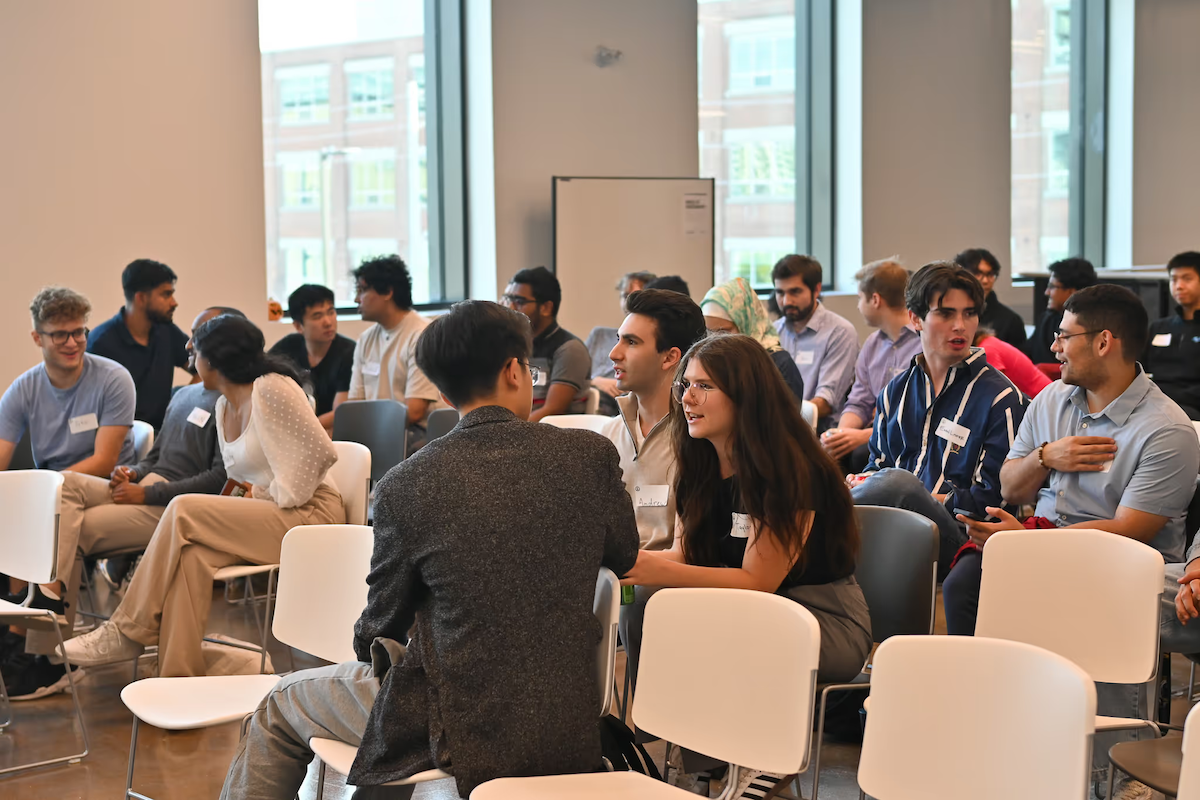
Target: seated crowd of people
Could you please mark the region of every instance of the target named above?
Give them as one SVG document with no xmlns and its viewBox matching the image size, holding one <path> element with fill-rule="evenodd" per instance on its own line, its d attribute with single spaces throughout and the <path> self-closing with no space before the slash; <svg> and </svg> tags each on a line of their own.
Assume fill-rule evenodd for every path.
<svg viewBox="0 0 1200 800">
<path fill-rule="evenodd" d="M 296 525 L 345 522 L 341 497 L 331 480 L 333 414 L 346 400 L 397 400 L 406 404 L 410 454 L 375 486 L 368 602 L 353 632 L 357 661 L 291 673 L 264 698 L 232 760 L 222 798 L 291 798 L 305 779 L 314 737 L 339 739 L 360 747 L 348 781 L 369 787 L 438 767 L 452 773 L 462 796 L 492 777 L 592 771 L 601 766 L 592 659 L 601 633 L 590 617 L 596 571 L 605 565 L 635 590 L 621 610 L 620 633 L 635 688 L 646 602 L 664 587 L 740 588 L 779 594 L 808 608 L 820 625 L 819 681 L 843 682 L 859 673 L 873 645 L 869 608 L 854 575 L 862 546 L 854 505 L 893 506 L 926 516 L 939 531 L 938 567 L 948 634 L 973 635 L 986 543 L 1000 529 L 1096 528 L 1147 543 L 1168 563 L 1161 635 L 1164 651 L 1200 654 L 1200 568 L 1200 542 L 1188 543 L 1185 519 L 1200 476 L 1200 360 L 1187 357 L 1200 340 L 1192 318 L 1200 304 L 1200 253 L 1181 253 L 1167 265 L 1177 315 L 1151 323 L 1142 300 L 1126 288 L 1098 282 L 1092 265 L 1078 257 L 1051 264 L 1047 311 L 1027 340 L 1022 318 L 996 298 L 997 258 L 977 247 L 909 273 L 895 256 L 858 271 L 858 311 L 873 330 L 860 347 L 854 326 L 824 306 L 822 265 L 806 255 L 786 255 L 771 271 L 778 320 L 744 277 L 715 286 L 696 304 L 681 279 L 633 271 L 619 281 L 621 322 L 580 339 L 558 325 L 562 291 L 554 273 L 540 266 L 513 274 L 499 303 L 465 300 L 429 321 L 414 310 L 408 269 L 397 255 L 366 260 L 354 272 L 358 310 L 371 326 L 355 341 L 338 334 L 334 293 L 324 286 L 302 285 L 287 300 L 295 331 L 266 352 L 263 333 L 234 308 L 206 308 L 185 335 L 174 323 L 176 274 L 161 262 L 136 260 L 122 273 L 125 307 L 89 334 L 89 301 L 67 288 L 45 288 L 32 302 L 33 337 L 43 361 L 16 379 L 0 399 L 0 469 L 27 436 L 38 468 L 63 471 L 57 582 L 12 590 L 72 624 L 68 599 L 84 555 L 145 549 L 112 619 L 55 651 L 45 638 L 13 628 L 0 641 L 0 667 L 11 699 L 35 699 L 66 689 L 66 672 L 131 659 L 156 644 L 160 676 L 205 675 L 202 645 L 216 571 L 229 564 L 277 562 L 284 533 Z M 1130 717 L 1145 700 L 1145 687 L 1099 685 L 1098 713 Z M 602 433 L 537 424 L 549 416 L 583 412 L 592 386 L 601 395 Z M 730 797 L 770 797 L 788 776 L 744 774 Z M 454 431 L 426 442 L 429 412 L 447 405 L 461 414 Z M 149 455 L 135 459 L 131 426 L 139 419 L 158 431 Z M 702 777 L 719 764 L 685 749 L 681 771 Z M 1095 764 L 1127 732 L 1097 737 Z M 193 373 L 193 384 L 172 390 L 176 366 Z M 1117 796 L 1136 797 L 1144 787 L 1126 780 Z"/>
</svg>

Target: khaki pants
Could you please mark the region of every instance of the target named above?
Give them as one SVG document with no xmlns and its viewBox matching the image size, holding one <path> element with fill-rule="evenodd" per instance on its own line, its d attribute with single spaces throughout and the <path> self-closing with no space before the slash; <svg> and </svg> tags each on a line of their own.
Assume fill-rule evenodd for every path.
<svg viewBox="0 0 1200 800">
<path fill-rule="evenodd" d="M 164 506 L 118 505 L 113 503 L 108 480 L 89 475 L 67 471 L 63 473 L 64 481 L 61 494 L 59 525 L 58 578 L 64 582 L 71 579 L 77 555 L 100 553 L 146 545 L 150 540 L 159 521 L 165 510 Z M 154 473 L 149 473 L 138 485 L 148 486 L 166 480 Z"/>
<path fill-rule="evenodd" d="M 268 564 L 279 562 L 282 539 L 288 530 L 299 525 L 344 523 L 345 515 L 340 495 L 331 486 L 321 485 L 306 505 L 283 510 L 270 501 L 207 495 L 180 495 L 167 506 L 124 598 L 110 620 L 124 635 L 144 645 L 159 645 L 159 675 L 165 677 L 205 675 L 202 641 L 212 600 L 214 575 L 222 567 L 243 563 Z"/>
</svg>

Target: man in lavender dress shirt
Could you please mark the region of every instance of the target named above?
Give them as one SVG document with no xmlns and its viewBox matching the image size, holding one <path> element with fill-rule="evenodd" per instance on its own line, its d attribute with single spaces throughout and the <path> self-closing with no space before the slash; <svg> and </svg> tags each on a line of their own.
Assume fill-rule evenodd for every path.
<svg viewBox="0 0 1200 800">
<path fill-rule="evenodd" d="M 858 286 L 858 309 L 866 322 L 877 330 L 868 336 L 859 353 L 855 367 L 855 381 L 836 428 L 826 430 L 820 439 L 830 455 L 840 462 L 845 472 L 856 473 L 864 469 L 868 459 L 868 442 L 871 435 L 877 397 L 892 378 L 906 371 L 914 356 L 921 352 L 920 336 L 909 324 L 905 301 L 908 273 L 896 256 L 867 264 L 855 276 Z"/>
</svg>

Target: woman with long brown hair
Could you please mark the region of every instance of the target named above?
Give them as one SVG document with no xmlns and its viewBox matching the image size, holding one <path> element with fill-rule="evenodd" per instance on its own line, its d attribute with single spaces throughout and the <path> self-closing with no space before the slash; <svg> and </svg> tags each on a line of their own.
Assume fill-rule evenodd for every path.
<svg viewBox="0 0 1200 800">
<path fill-rule="evenodd" d="M 804 605 L 817 618 L 821 632 L 819 681 L 848 681 L 861 670 L 872 643 L 867 605 L 853 575 L 861 542 L 850 494 L 838 469 L 802 417 L 793 398 L 763 346 L 748 336 L 717 334 L 698 341 L 682 359 L 672 391 L 676 401 L 670 413 L 676 467 L 673 486 L 677 517 L 675 545 L 669 551 L 643 551 L 623 582 L 646 587 L 716 587 L 750 589 L 780 594 Z M 754 783 L 748 796 L 760 797 L 777 782 L 769 778 L 748 776 Z M 684 771 L 692 772 L 714 764 L 685 755 Z M 640 641 L 640 623 L 627 644 L 634 662 Z M 650 592 L 639 591 L 639 607 Z"/>
</svg>

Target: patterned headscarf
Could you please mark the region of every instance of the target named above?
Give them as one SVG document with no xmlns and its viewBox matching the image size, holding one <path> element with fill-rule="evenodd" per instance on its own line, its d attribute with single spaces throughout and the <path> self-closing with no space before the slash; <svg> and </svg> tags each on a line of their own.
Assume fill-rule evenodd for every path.
<svg viewBox="0 0 1200 800">
<path fill-rule="evenodd" d="M 739 277 L 714 287 L 707 292 L 701 304 L 702 311 L 705 315 L 719 317 L 731 321 L 737 328 L 740 333 L 751 337 L 760 342 L 767 351 L 772 352 L 781 349 L 779 338 L 775 331 L 766 308 L 746 278 Z"/>
</svg>

